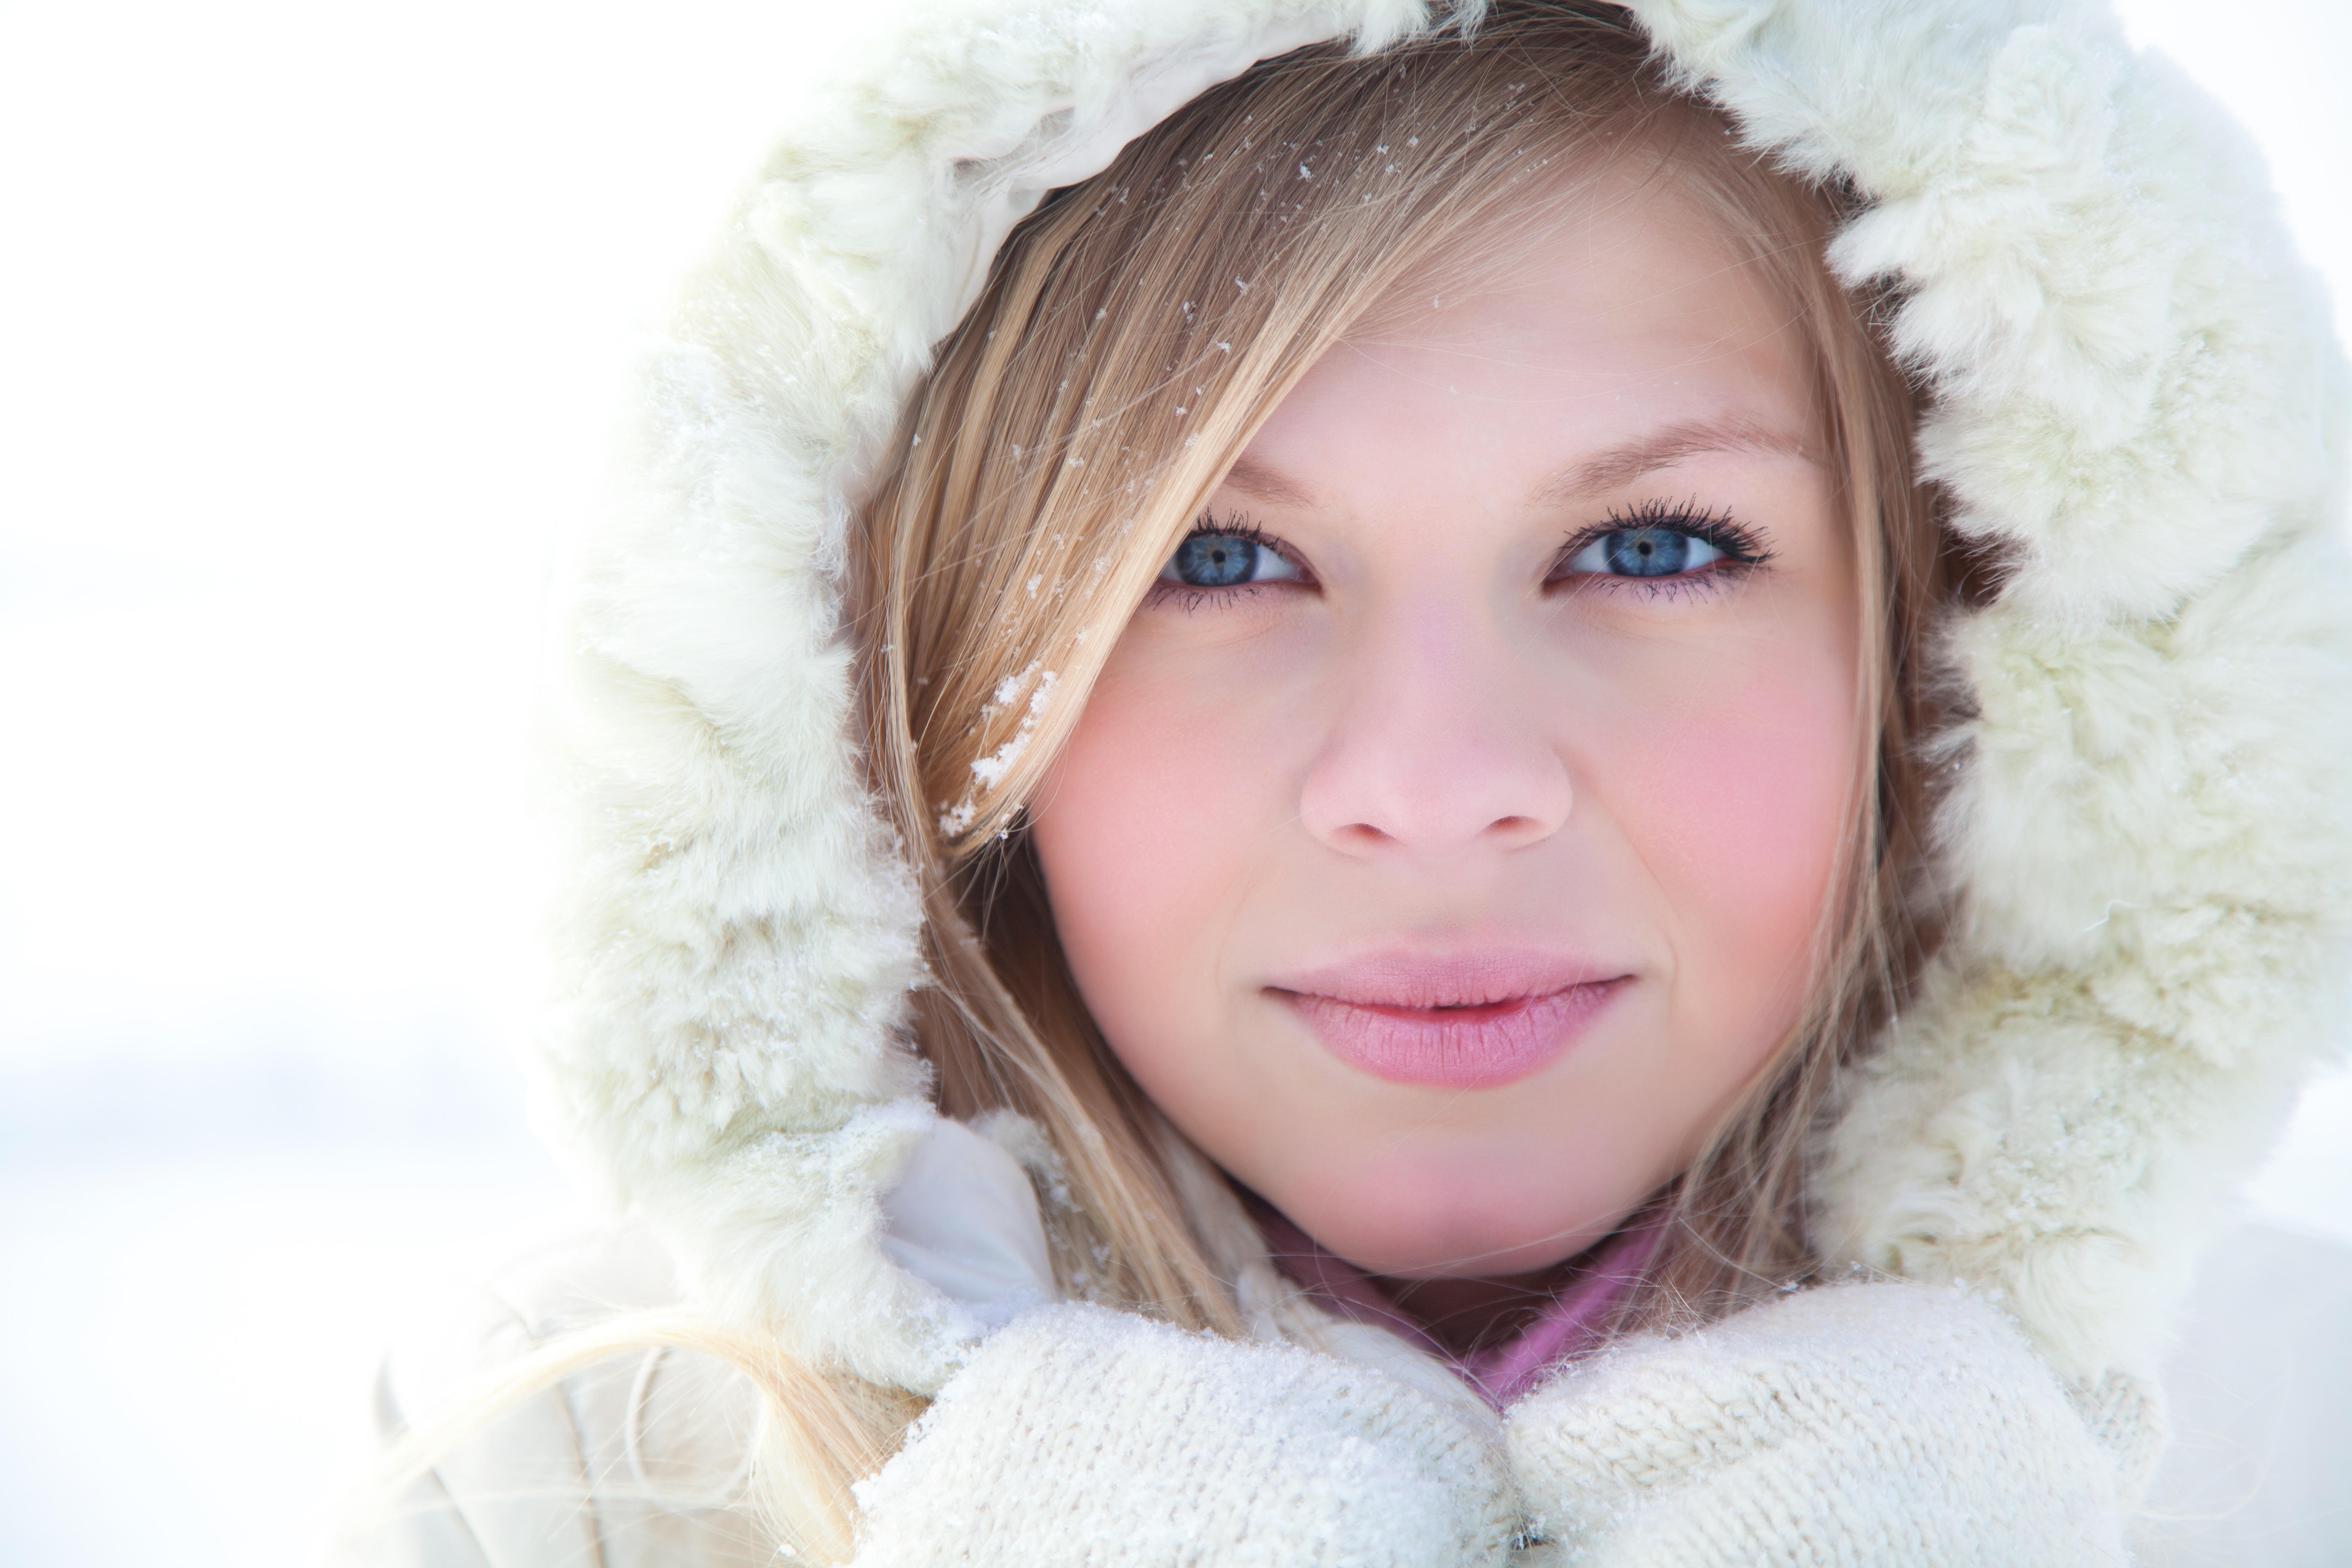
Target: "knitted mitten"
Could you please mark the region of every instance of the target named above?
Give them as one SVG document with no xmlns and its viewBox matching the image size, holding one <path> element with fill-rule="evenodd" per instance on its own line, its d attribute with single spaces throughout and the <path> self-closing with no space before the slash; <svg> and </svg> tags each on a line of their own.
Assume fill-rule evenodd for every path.
<svg viewBox="0 0 2352 1568">
<path fill-rule="evenodd" d="M 1065 1304 L 1029 1313 L 996 1333 L 947 1384 L 897 1457 L 857 1491 L 866 1522 L 853 1568 L 926 1568 L 944 1563 L 1027 1568 L 1068 1564 L 1169 1568 L 1180 1564 L 1463 1568 L 1502 1562 L 1519 1519 L 1500 1456 L 1490 1440 L 1419 1394 L 1364 1367 L 1286 1346 L 1222 1341 L 1097 1308 Z"/>
<path fill-rule="evenodd" d="M 1957 1289 L 1874 1282 L 1803 1290 L 1676 1339 L 1642 1337 L 1570 1369 L 1509 1413 L 1507 1444 L 1528 1507 L 1565 1563 L 1626 1568 L 1786 1564 L 2001 1565 L 2006 1568 L 2125 1563 L 2122 1524 L 2155 1448 L 2158 1419 L 2140 1384 L 2113 1376 L 2078 1404 L 2000 1311 Z"/>
</svg>

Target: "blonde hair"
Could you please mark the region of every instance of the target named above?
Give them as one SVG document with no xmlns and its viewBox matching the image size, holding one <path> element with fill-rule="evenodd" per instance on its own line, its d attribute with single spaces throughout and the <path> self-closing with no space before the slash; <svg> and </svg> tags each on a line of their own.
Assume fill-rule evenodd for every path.
<svg viewBox="0 0 2352 1568">
<path fill-rule="evenodd" d="M 1128 146 L 1102 174 L 1055 194 L 1001 248 L 982 297 L 940 347 L 858 520 L 849 585 L 870 779 L 922 881 L 932 986 L 917 996 L 917 1036 L 950 1115 L 1018 1110 L 1043 1127 L 1065 1169 L 1047 1218 L 1058 1275 L 1070 1292 L 1192 1328 L 1241 1332 L 1233 1284 L 1202 1228 L 1203 1162 L 1168 1128 L 1094 1028 L 1064 962 L 1022 815 L 1128 618 L 1221 478 L 1291 387 L 1334 344 L 1373 323 L 1408 278 L 1493 265 L 1604 163 L 1675 183 L 1779 297 L 1809 341 L 1852 526 L 1862 626 L 1853 831 L 1816 942 L 1816 983 L 1800 1025 L 1656 1208 L 1671 1222 L 1647 1285 L 1629 1298 L 1619 1328 L 1714 1317 L 1816 1268 L 1802 1226 L 1807 1145 L 1840 1067 L 1865 1046 L 1936 936 L 1916 841 L 1926 787 L 1911 745 L 1929 713 L 1922 653 L 1928 615 L 1943 587 L 1935 525 L 1910 468 L 1911 390 L 1874 342 L 1867 310 L 1827 276 L 1822 257 L 1845 198 L 1785 176 L 1741 148 L 1725 115 L 1670 85 L 1621 15 L 1505 0 L 1472 36 L 1435 34 L 1368 58 L 1332 44 L 1297 51 L 1213 89 Z M 889 1453 L 917 1402 L 799 1370 L 759 1337 L 636 1320 L 518 1366 L 507 1399 L 631 1343 L 688 1343 L 743 1366 L 772 1408 L 748 1504 L 780 1542 L 821 1561 L 847 1555 L 856 1514 L 847 1486 Z M 409 1447 L 403 1475 L 420 1474 L 446 1428 Z"/>
</svg>

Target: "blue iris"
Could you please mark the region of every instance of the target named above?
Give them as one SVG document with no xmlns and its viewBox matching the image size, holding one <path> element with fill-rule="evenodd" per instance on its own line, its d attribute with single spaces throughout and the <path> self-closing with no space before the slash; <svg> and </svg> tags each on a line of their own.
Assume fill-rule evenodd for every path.
<svg viewBox="0 0 2352 1568">
<path fill-rule="evenodd" d="M 1183 540 L 1177 549 L 1172 563 L 1177 578 L 1187 585 L 1202 588 L 1217 588 L 1249 582 L 1255 574 L 1261 547 L 1249 539 L 1231 534 L 1195 533 Z"/>
<path fill-rule="evenodd" d="M 1600 541 L 1607 568 L 1612 574 L 1633 577 L 1656 577 L 1680 574 L 1692 565 L 1693 546 L 1696 542 L 1686 532 L 1669 529 L 1639 528 L 1613 531 Z"/>
</svg>

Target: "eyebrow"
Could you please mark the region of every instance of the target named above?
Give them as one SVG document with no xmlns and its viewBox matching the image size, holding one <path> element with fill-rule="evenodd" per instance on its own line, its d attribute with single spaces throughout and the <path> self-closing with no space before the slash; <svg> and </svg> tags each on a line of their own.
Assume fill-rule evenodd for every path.
<svg viewBox="0 0 2352 1568">
<path fill-rule="evenodd" d="M 1634 438 L 1555 472 L 1533 493 L 1537 505 L 1549 505 L 1616 488 L 1702 453 L 1759 453 L 1787 456 L 1819 464 L 1822 458 L 1799 439 L 1752 421 L 1729 419 L 1680 423 Z M 1246 454 L 1236 461 L 1221 484 L 1266 505 L 1310 508 L 1320 499 L 1312 489 Z"/>
<path fill-rule="evenodd" d="M 1538 487 L 1534 495 L 1538 504 L 1554 503 L 1622 487 L 1630 481 L 1703 453 L 1758 453 L 1781 455 L 1818 463 L 1822 459 L 1800 439 L 1746 419 L 1680 423 L 1634 438 L 1561 469 Z"/>
<path fill-rule="evenodd" d="M 1312 489 L 1265 464 L 1245 455 L 1238 458 L 1223 481 L 1223 486 L 1235 489 L 1251 499 L 1268 505 L 1311 508 L 1318 499 Z"/>
</svg>

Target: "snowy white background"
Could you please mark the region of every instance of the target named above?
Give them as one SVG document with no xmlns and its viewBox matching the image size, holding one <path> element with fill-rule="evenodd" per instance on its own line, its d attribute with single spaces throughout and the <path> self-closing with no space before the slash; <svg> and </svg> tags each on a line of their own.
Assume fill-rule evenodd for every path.
<svg viewBox="0 0 2352 1568">
<path fill-rule="evenodd" d="M 365 1462 L 367 1389 L 379 1348 L 418 1301 L 586 1212 L 523 1128 L 514 1056 L 534 986 L 520 746 L 540 551 L 552 525 L 590 502 L 626 336 L 718 218 L 764 134 L 859 8 L 824 0 L 562 6 L 424 0 L 394 9 L 236 0 L 202 7 L 90 1 L 0 8 L 0 1564 L 268 1568 L 309 1561 L 323 1502 Z M 2231 100 L 2264 139 L 2304 247 L 2352 300 L 2352 102 L 2332 73 L 2352 52 L 2352 10 L 2326 0 L 2130 0 L 2133 26 Z M 2352 1078 L 2319 1083 L 2250 1202 L 2278 1222 L 2352 1239 Z"/>
</svg>

